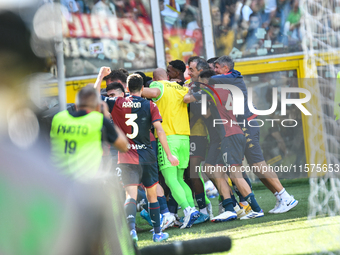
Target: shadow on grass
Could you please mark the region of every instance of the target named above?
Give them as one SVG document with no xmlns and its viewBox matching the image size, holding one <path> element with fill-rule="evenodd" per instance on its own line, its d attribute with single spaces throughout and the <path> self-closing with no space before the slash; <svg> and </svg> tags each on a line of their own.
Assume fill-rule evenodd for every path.
<svg viewBox="0 0 340 255">
<path fill-rule="evenodd" d="M 171 237 L 179 238 L 184 235 L 197 235 L 202 237 L 207 234 L 224 231 L 227 235 L 228 230 L 232 230 L 237 228 L 241 231 L 246 231 L 250 228 L 256 228 L 256 225 L 261 224 L 261 226 L 268 226 L 289 224 L 290 223 L 300 221 L 305 221 L 307 218 L 308 206 L 309 184 L 308 179 L 297 180 L 288 180 L 282 183 L 289 193 L 294 195 L 297 200 L 299 200 L 299 204 L 290 211 L 282 214 L 268 214 L 268 211 L 273 208 L 276 200 L 270 191 L 266 189 L 262 183 L 257 184 L 253 186 L 254 193 L 259 204 L 265 212 L 265 216 L 261 218 L 248 220 L 236 220 L 228 222 L 213 223 L 209 222 L 195 225 L 191 228 L 182 230 L 177 228 L 171 228 L 166 230 Z M 137 226 L 145 230 L 139 236 L 139 240 L 146 240 L 150 238 L 146 233 L 153 229 L 144 220 L 139 217 L 137 219 Z M 218 199 L 216 198 L 211 200 L 213 207 L 215 217 L 218 211 Z M 180 213 L 182 213 L 180 209 Z"/>
</svg>

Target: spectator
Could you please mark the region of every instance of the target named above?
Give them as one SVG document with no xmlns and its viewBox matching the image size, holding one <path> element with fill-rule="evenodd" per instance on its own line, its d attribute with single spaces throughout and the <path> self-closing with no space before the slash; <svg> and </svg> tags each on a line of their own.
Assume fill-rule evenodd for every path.
<svg viewBox="0 0 340 255">
<path fill-rule="evenodd" d="M 277 9 L 277 5 L 276 0 L 265 0 L 265 7 L 262 13 L 262 23 L 263 21 L 262 27 L 266 29 L 271 22 L 274 17 L 275 17 Z"/>
<path fill-rule="evenodd" d="M 78 5 L 77 4 L 75 0 L 61 0 L 60 3 L 66 7 L 70 13 L 78 13 L 79 11 Z"/>
<path fill-rule="evenodd" d="M 114 4 L 112 3 L 108 0 L 99 0 L 93 7 L 91 13 L 97 15 L 106 17 L 111 16 L 116 16 L 116 10 Z"/>
<path fill-rule="evenodd" d="M 292 41 L 296 43 L 297 41 L 301 41 L 300 29 L 300 25 L 301 13 L 299 7 L 299 2 L 298 0 L 294 0 L 293 3 L 293 8 L 289 13 L 285 26 L 285 30 L 284 34 L 285 34 L 289 37 L 290 41 Z"/>
<path fill-rule="evenodd" d="M 284 36 L 280 34 L 280 25 L 281 23 L 279 18 L 273 18 L 271 22 L 269 28 L 265 37 L 265 40 L 269 40 L 271 41 L 271 45 L 270 46 L 268 44 L 267 48 L 271 48 L 272 46 L 273 45 L 282 43 L 281 42 L 282 38 L 280 37 Z"/>
<path fill-rule="evenodd" d="M 249 26 L 247 35 L 245 39 L 245 49 L 247 53 L 245 54 L 249 53 L 250 50 L 253 49 L 257 50 L 263 43 L 261 39 L 259 37 L 259 29 L 261 29 L 261 17 L 260 15 L 256 13 L 252 13 L 249 18 Z"/>
</svg>

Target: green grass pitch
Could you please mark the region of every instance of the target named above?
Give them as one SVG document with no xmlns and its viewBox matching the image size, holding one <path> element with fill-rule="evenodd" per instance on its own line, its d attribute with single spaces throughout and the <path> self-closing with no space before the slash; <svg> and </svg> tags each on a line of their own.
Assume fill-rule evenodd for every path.
<svg viewBox="0 0 340 255">
<path fill-rule="evenodd" d="M 191 228 L 182 230 L 174 227 L 166 230 L 170 236 L 168 242 L 190 240 L 197 238 L 213 237 L 222 235 L 229 236 L 232 240 L 232 249 L 228 252 L 218 254 L 307 254 L 322 253 L 330 250 L 335 254 L 340 254 L 340 216 L 334 217 L 322 217 L 311 220 L 307 220 L 308 210 L 308 198 L 310 190 L 309 184 L 307 179 L 298 180 L 284 181 L 283 184 L 289 193 L 293 195 L 299 202 L 298 206 L 286 213 L 273 215 L 267 212 L 275 206 L 275 198 L 268 189 L 261 184 L 255 184 L 253 188 L 256 198 L 259 204 L 265 212 L 265 216 L 261 218 L 243 221 L 237 220 L 229 222 L 219 223 L 215 223 L 209 222 L 195 225 Z M 152 228 L 138 215 L 137 220 L 137 226 L 145 230 L 144 232 L 138 233 L 138 247 L 141 248 L 151 245 L 157 245 L 152 240 L 152 234 L 148 231 Z M 218 200 L 216 198 L 211 200 L 213 204 L 214 215 L 217 215 L 218 209 Z"/>
</svg>

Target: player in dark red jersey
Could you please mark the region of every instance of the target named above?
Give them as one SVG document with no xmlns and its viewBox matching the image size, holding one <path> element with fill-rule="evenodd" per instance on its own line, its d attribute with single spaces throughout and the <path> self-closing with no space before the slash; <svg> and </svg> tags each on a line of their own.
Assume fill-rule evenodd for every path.
<svg viewBox="0 0 340 255">
<path fill-rule="evenodd" d="M 155 154 L 151 146 L 150 137 L 150 133 L 151 125 L 154 125 L 162 145 L 170 162 L 174 166 L 178 165 L 179 161 L 171 153 L 167 143 L 166 136 L 161 124 L 162 118 L 157 107 L 153 102 L 143 99 L 141 95 L 143 88 L 143 80 L 141 76 L 137 74 L 133 74 L 128 77 L 127 84 L 127 88 L 131 95 L 127 97 L 111 98 L 106 98 L 102 96 L 104 101 L 108 104 L 113 120 L 117 126 L 121 128 L 128 138 L 130 147 L 128 153 L 118 153 L 118 164 L 121 171 L 121 177 L 127 196 L 125 208 L 132 238 L 137 242 L 138 238 L 135 229 L 137 186 L 142 182 L 147 191 L 147 196 L 149 203 L 149 213 L 153 223 L 154 231 L 153 240 L 156 242 L 166 240 L 169 234 L 160 232 L 160 207 L 157 198 L 156 188 L 158 181 L 158 171 L 156 163 L 157 161 Z M 95 86 L 99 91 L 102 80 L 110 71 L 109 67 L 102 67 L 98 76 Z"/>
<path fill-rule="evenodd" d="M 236 118 L 231 111 L 227 110 L 225 106 L 230 99 L 229 95 L 232 93 L 229 90 L 219 89 L 210 90 L 207 86 L 203 90 L 192 94 L 187 94 L 184 98 L 184 102 L 188 103 L 202 100 L 202 94 L 206 95 L 210 104 L 209 109 L 213 117 L 214 124 L 218 123 L 215 128 L 221 139 L 221 150 L 216 164 L 222 165 L 223 163 L 229 167 L 229 172 L 231 180 L 235 183 L 239 191 L 246 199 L 249 203 L 253 211 L 240 219 L 247 219 L 260 217 L 264 216 L 263 211 L 258 204 L 249 186 L 242 175 L 241 166 L 246 144 L 246 140 L 241 128 L 237 123 Z M 222 202 L 225 212 L 212 219 L 218 221 L 224 221 L 237 218 L 237 216 L 233 214 L 234 212 L 233 204 L 232 200 L 227 192 L 223 192 L 224 199 Z M 223 175 L 224 172 L 220 173 L 216 173 L 215 176 L 219 174 Z M 213 94 L 213 98 L 209 97 Z"/>
<path fill-rule="evenodd" d="M 275 207 L 268 213 L 283 213 L 288 211 L 295 207 L 298 203 L 296 199 L 288 193 L 282 185 L 276 173 L 268 168 L 267 164 L 264 159 L 259 141 L 260 135 L 260 128 L 257 121 L 252 121 L 252 125 L 249 124 L 251 120 L 256 119 L 257 115 L 251 112 L 248 106 L 247 101 L 248 97 L 246 83 L 245 85 L 242 74 L 234 69 L 234 61 L 228 56 L 222 56 L 215 61 L 215 71 L 218 75 L 211 77 L 210 82 L 213 84 L 229 84 L 238 87 L 244 95 L 244 115 L 237 115 L 237 121 L 242 125 L 243 123 L 242 129 L 247 137 L 247 140 L 245 152 L 245 156 L 252 169 L 257 169 L 254 172 L 268 189 L 273 193 L 277 201 Z"/>
</svg>

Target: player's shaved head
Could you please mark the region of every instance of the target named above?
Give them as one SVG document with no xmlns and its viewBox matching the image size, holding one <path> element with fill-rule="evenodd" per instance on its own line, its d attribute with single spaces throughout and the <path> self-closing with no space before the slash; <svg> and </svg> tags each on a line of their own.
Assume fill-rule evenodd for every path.
<svg viewBox="0 0 340 255">
<path fill-rule="evenodd" d="M 96 109 L 98 106 L 100 102 L 100 98 L 98 93 L 96 89 L 92 88 L 94 87 L 90 85 L 81 89 L 77 95 L 76 100 L 76 105 L 78 109 L 81 108 L 85 108 Z"/>
<path fill-rule="evenodd" d="M 168 80 L 168 76 L 166 70 L 165 70 L 161 68 L 158 68 L 154 70 L 153 75 L 153 80 L 155 81 L 164 80 Z"/>
</svg>

